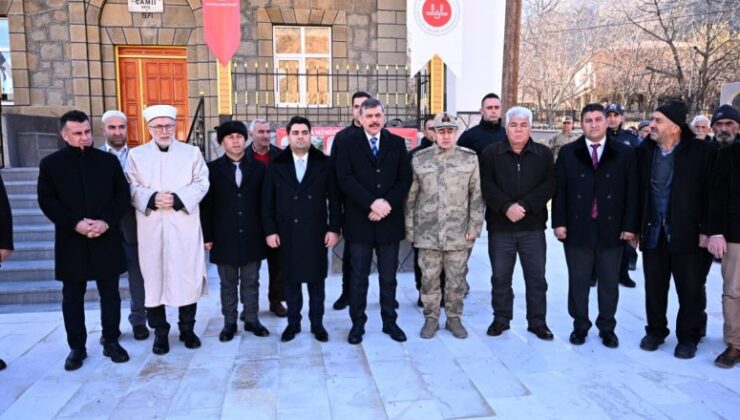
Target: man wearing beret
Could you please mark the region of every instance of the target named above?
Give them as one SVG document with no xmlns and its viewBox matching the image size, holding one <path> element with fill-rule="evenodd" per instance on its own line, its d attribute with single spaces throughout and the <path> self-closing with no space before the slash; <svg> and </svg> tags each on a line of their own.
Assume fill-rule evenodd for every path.
<svg viewBox="0 0 740 420">
<path fill-rule="evenodd" d="M 208 169 L 198 148 L 181 142 L 175 138 L 176 120 L 176 108 L 169 105 L 155 105 L 144 109 L 143 114 L 153 141 L 133 149 L 129 152 L 125 172 L 130 184 L 132 203 L 136 209 L 139 258 L 145 286 L 145 303 L 149 325 L 155 330 L 153 353 L 159 355 L 169 353 L 168 337 L 170 326 L 166 321 L 165 305 L 179 307 L 179 337 L 188 349 L 198 348 L 201 344 L 194 331 L 197 302 L 201 295 L 207 293 L 204 248 L 199 212 L 199 204 L 209 189 Z"/>
<path fill-rule="evenodd" d="M 710 203 L 710 236 L 708 250 L 718 258 L 722 258 L 724 333 L 724 340 L 727 345 L 726 350 L 715 359 L 715 365 L 724 368 L 731 368 L 740 361 L 740 198 L 736 192 L 740 184 L 740 143 L 738 135 L 740 131 L 740 117 L 735 109 L 728 105 L 723 105 L 716 110 L 712 118 L 712 125 L 717 141 L 724 146 L 719 149 L 711 180 Z"/>
<path fill-rule="evenodd" d="M 240 296 L 244 309 L 245 322 L 244 329 L 259 337 L 269 336 L 269 332 L 258 320 L 259 301 L 259 273 L 261 262 L 266 256 L 266 252 L 260 210 L 262 183 L 266 168 L 257 161 L 245 159 L 246 139 L 248 135 L 245 124 L 240 121 L 228 121 L 215 128 L 218 141 L 223 147 L 226 154 L 208 164 L 210 187 L 200 206 L 205 249 L 210 251 L 210 262 L 218 266 L 222 311 L 225 323 L 218 339 L 223 342 L 230 341 L 237 330 L 238 306 Z"/>
<path fill-rule="evenodd" d="M 650 136 L 637 149 L 641 211 L 641 223 L 640 240 L 643 253 L 647 320 L 646 333 L 639 346 L 645 351 L 655 351 L 669 334 L 666 314 L 671 275 L 674 280 L 680 306 L 676 323 L 677 345 L 674 352 L 675 358 L 692 359 L 706 328 L 705 256 L 709 233 L 708 218 L 709 178 L 717 149 L 707 142 L 696 139 L 686 123 L 687 107 L 683 102 L 674 101 L 657 108 L 652 117 Z"/>
</svg>

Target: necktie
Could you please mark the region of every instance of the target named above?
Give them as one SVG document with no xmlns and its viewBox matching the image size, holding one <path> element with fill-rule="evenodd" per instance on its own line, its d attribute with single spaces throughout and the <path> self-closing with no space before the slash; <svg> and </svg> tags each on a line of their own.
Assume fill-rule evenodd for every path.
<svg viewBox="0 0 740 420">
<path fill-rule="evenodd" d="M 238 162 L 233 162 L 235 166 L 235 182 L 238 187 L 242 186 L 241 185 L 242 179 L 242 172 L 240 168 L 240 163 Z"/>
<path fill-rule="evenodd" d="M 299 183 L 303 181 L 302 180 L 304 176 L 306 167 L 305 168 L 305 163 L 306 163 L 304 159 L 298 159 L 296 162 L 296 175 Z"/>
<path fill-rule="evenodd" d="M 598 159 L 598 155 L 597 151 L 600 145 L 601 144 L 591 144 L 592 149 L 591 158 L 594 169 L 597 169 L 599 164 Z M 594 220 L 598 218 L 598 205 L 595 196 L 592 203 L 591 214 L 591 218 Z"/>
<path fill-rule="evenodd" d="M 378 149 L 377 144 L 378 140 L 376 137 L 372 137 L 370 138 L 371 146 L 371 150 L 373 154 L 373 156 L 377 158 L 378 153 Z"/>
</svg>

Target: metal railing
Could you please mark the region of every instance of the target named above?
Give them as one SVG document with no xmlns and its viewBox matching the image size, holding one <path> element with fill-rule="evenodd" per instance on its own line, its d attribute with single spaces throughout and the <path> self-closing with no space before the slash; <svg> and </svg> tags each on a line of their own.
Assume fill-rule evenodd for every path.
<svg viewBox="0 0 740 420">
<path fill-rule="evenodd" d="M 315 126 L 324 125 L 334 126 L 350 124 L 352 111 L 351 96 L 356 91 L 365 91 L 382 101 L 385 108 L 386 121 L 402 126 L 417 127 L 429 107 L 429 77 L 425 71 L 410 78 L 407 66 L 374 65 L 334 66 L 331 70 L 311 69 L 303 73 L 286 71 L 273 68 L 269 62 L 235 63 L 232 72 L 233 100 L 233 118 L 248 121 L 260 117 L 279 125 L 286 123 L 293 115 L 306 116 Z"/>
<path fill-rule="evenodd" d="M 206 150 L 206 138 L 205 117 L 204 96 L 201 95 L 195 112 L 193 116 L 187 138 L 187 143 L 198 147 L 205 156 Z"/>
</svg>

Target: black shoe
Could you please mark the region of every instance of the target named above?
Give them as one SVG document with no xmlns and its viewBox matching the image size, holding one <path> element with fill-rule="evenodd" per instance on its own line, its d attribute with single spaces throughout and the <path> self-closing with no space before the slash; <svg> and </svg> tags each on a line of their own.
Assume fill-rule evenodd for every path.
<svg viewBox="0 0 740 420">
<path fill-rule="evenodd" d="M 641 340 L 640 344 L 640 348 L 646 351 L 653 351 L 657 350 L 660 345 L 664 343 L 664 338 L 655 335 L 647 334 Z"/>
<path fill-rule="evenodd" d="M 587 335 L 587 331 L 582 329 L 574 329 L 570 335 L 569 340 L 571 344 L 577 345 L 581 345 L 585 343 Z"/>
<path fill-rule="evenodd" d="M 365 332 L 363 327 L 357 326 L 353 326 L 350 331 L 348 335 L 348 342 L 351 344 L 356 345 L 361 343 Z"/>
<path fill-rule="evenodd" d="M 287 342 L 293 340 L 297 334 L 301 332 L 301 328 L 300 325 L 294 325 L 288 324 L 288 325 L 283 332 L 281 336 L 281 341 L 283 342 Z"/>
<path fill-rule="evenodd" d="M 282 303 L 283 302 L 277 301 L 279 302 L 270 303 L 269 307 L 269 311 L 272 312 L 275 316 L 280 317 L 282 318 L 287 317 L 287 310 L 285 307 Z"/>
<path fill-rule="evenodd" d="M 348 307 L 349 302 L 349 298 L 345 293 L 341 293 L 339 297 L 333 304 L 333 309 L 338 310 L 342 310 Z"/>
<path fill-rule="evenodd" d="M 129 361 L 129 356 L 125 349 L 123 349 L 117 341 L 113 341 L 109 342 L 107 340 L 104 346 L 103 355 L 110 358 L 112 362 L 117 363 L 123 363 Z"/>
<path fill-rule="evenodd" d="M 1 358 L 0 360 L 0 370 L 4 370 L 7 366 L 7 365 Z"/>
<path fill-rule="evenodd" d="M 85 349 L 80 350 L 71 350 L 71 351 L 65 361 L 64 368 L 67 371 L 73 371 L 78 369 L 83 366 L 83 361 L 87 358 L 87 354 Z"/>
<path fill-rule="evenodd" d="M 734 367 L 736 363 L 740 363 L 740 351 L 732 346 L 728 346 L 726 350 L 717 357 L 714 362 L 716 366 L 723 368 L 729 369 Z M 0 366 L 2 363 L 0 359 Z"/>
<path fill-rule="evenodd" d="M 692 359 L 695 355 L 697 349 L 697 345 L 692 343 L 680 342 L 676 346 L 674 352 L 674 357 L 681 359 Z"/>
<path fill-rule="evenodd" d="M 252 332 L 255 336 L 260 337 L 265 337 L 270 335 L 269 330 L 265 327 L 258 321 L 255 323 L 246 323 L 245 321 L 244 328 L 245 331 Z"/>
<path fill-rule="evenodd" d="M 184 343 L 186 348 L 193 349 L 201 347 L 201 341 L 193 331 L 180 332 L 179 340 Z"/>
<path fill-rule="evenodd" d="M 135 340 L 139 340 L 139 341 L 148 339 L 150 335 L 150 332 L 148 328 L 144 325 L 135 325 L 137 326 L 133 326 L 133 335 Z"/>
<path fill-rule="evenodd" d="M 219 341 L 223 342 L 227 342 L 233 340 L 234 336 L 238 329 L 236 322 L 233 323 L 225 324 L 219 335 Z"/>
<path fill-rule="evenodd" d="M 152 352 L 157 355 L 163 355 L 169 353 L 169 343 L 167 335 L 156 335 L 155 333 L 154 344 L 153 342 Z"/>
<path fill-rule="evenodd" d="M 318 326 L 314 327 L 313 325 L 311 328 L 311 332 L 314 336 L 317 341 L 322 342 L 328 342 L 329 338 L 328 333 L 322 324 Z"/>
<path fill-rule="evenodd" d="M 402 330 L 396 323 L 391 323 L 393 324 L 383 325 L 382 332 L 387 334 L 395 341 L 400 342 L 404 342 L 408 339 L 405 334 Z"/>
<path fill-rule="evenodd" d="M 618 338 L 614 332 L 610 331 L 608 332 L 599 332 L 599 336 L 602 340 L 603 345 L 609 348 L 616 348 L 619 346 L 619 342 Z"/>
<path fill-rule="evenodd" d="M 246 317 L 246 315 L 244 311 L 242 311 L 239 316 L 239 320 L 243 322 L 245 321 Z"/>
<path fill-rule="evenodd" d="M 528 327 L 527 330 L 532 333 L 536 335 L 540 339 L 549 341 L 554 339 L 554 335 L 546 325 L 535 327 Z"/>
<path fill-rule="evenodd" d="M 420 294 L 417 300 L 417 306 L 421 308 L 423 308 L 423 303 L 421 299 L 421 295 Z"/>
<path fill-rule="evenodd" d="M 619 280 L 619 283 L 623 286 L 629 288 L 635 288 L 636 286 L 636 284 L 634 280 L 633 280 L 629 277 L 624 277 Z"/>
<path fill-rule="evenodd" d="M 506 330 L 510 329 L 510 325 L 507 323 L 493 321 L 490 325 L 487 330 L 487 335 L 492 336 L 499 336 Z"/>
</svg>

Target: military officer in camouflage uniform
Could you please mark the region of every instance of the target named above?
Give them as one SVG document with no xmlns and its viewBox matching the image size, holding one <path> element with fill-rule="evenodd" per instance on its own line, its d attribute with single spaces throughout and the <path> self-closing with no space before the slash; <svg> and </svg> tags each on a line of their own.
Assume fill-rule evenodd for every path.
<svg viewBox="0 0 740 420">
<path fill-rule="evenodd" d="M 457 338 L 467 338 L 467 332 L 461 322 L 466 268 L 470 250 L 481 231 L 484 214 L 484 206 L 481 193 L 478 160 L 474 151 L 455 145 L 457 134 L 457 117 L 442 112 L 435 117 L 436 144 L 415 154 L 412 160 L 413 182 L 406 201 L 405 212 L 406 239 L 419 249 L 419 263 L 422 273 L 421 299 L 424 307 L 425 323 L 420 332 L 421 338 L 432 338 L 439 326 L 441 292 L 440 287 L 440 274 L 443 268 L 446 274 L 445 296 L 446 328 Z"/>
<path fill-rule="evenodd" d="M 576 140 L 579 136 L 575 133 L 573 131 L 574 122 L 572 116 L 565 116 L 562 121 L 563 128 L 561 132 L 550 138 L 546 144 L 551 149 L 555 162 L 557 159 L 558 153 L 561 147 Z"/>
</svg>

